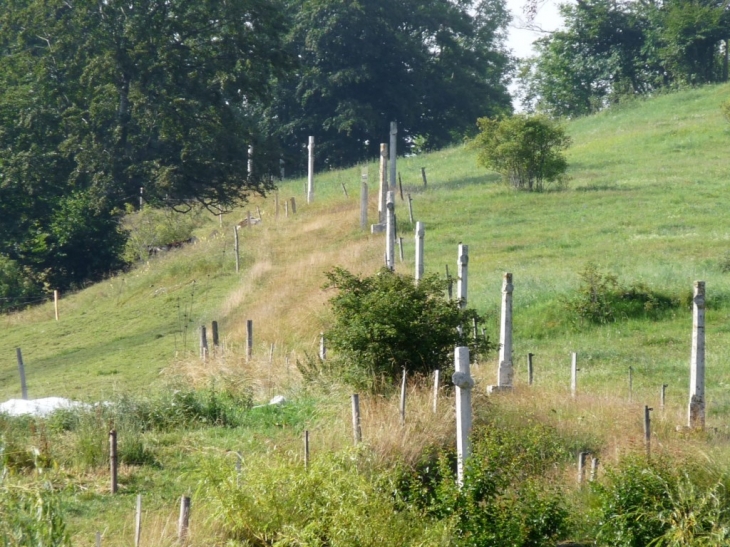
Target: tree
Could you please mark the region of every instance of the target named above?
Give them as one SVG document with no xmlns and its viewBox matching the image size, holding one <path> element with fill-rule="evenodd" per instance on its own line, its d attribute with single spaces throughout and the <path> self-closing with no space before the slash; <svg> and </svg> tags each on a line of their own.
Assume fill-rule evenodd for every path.
<svg viewBox="0 0 730 547">
<path fill-rule="evenodd" d="M 475 339 L 469 334 L 474 321 L 484 322 L 475 310 L 461 308 L 458 302 L 444 298 L 445 283 L 434 276 L 424 278 L 417 283 L 410 277 L 396 274 L 384 268 L 374 276 L 360 277 L 340 268 L 335 268 L 326 274 L 328 281 L 326 287 L 336 289 L 338 293 L 329 300 L 335 321 L 325 335 L 334 353 L 333 366 L 337 376 L 355 384 L 375 388 L 386 386 L 399 378 L 404 368 L 411 374 L 428 374 L 439 368 L 447 378 L 453 370 L 453 351 L 456 346 L 470 346 L 472 354 L 485 354 L 494 348 L 488 339 Z"/>
<path fill-rule="evenodd" d="M 510 111 L 510 99 L 506 86 L 509 58 L 503 46 L 504 31 L 509 18 L 503 0 L 465 0 L 457 2 L 444 0 L 288 0 L 288 12 L 292 26 L 288 44 L 302 64 L 289 78 L 277 80 L 275 105 L 264 113 L 269 122 L 270 133 L 281 138 L 295 167 L 302 167 L 302 147 L 310 134 L 316 138 L 315 154 L 320 165 L 341 166 L 372 158 L 378 154 L 379 144 L 386 141 L 389 122 L 398 121 L 398 151 L 406 151 L 416 137 L 429 148 L 439 147 L 459 139 L 470 130 L 477 115 L 486 112 L 491 115 Z"/>
<path fill-rule="evenodd" d="M 492 169 L 503 175 L 504 179 L 516 188 L 531 191 L 542 191 L 546 182 L 563 182 L 563 176 L 567 168 L 567 162 L 562 153 L 571 143 L 570 137 L 566 135 L 563 128 L 544 115 L 529 115 L 519 114 L 512 117 L 500 119 L 479 118 L 477 124 L 481 131 L 472 142 L 472 147 L 478 151 L 477 164 Z"/>
<path fill-rule="evenodd" d="M 233 2 L 170 0 L 79 0 L 72 3 L 61 0 L 8 0 L 0 16 L 0 234 L 0 253 L 32 269 L 37 280 L 62 288 L 97 277 L 121 265 L 117 258 L 125 240 L 116 223 L 125 204 L 136 203 L 142 186 L 146 202 L 186 210 L 195 202 L 211 208 L 225 208 L 272 187 L 268 174 L 278 162 L 278 153 L 259 132 L 254 107 L 269 99 L 271 79 L 293 66 L 281 43 L 286 23 L 275 0 L 240 0 Z M 247 146 L 255 147 L 253 174 L 247 172 Z"/>
</svg>

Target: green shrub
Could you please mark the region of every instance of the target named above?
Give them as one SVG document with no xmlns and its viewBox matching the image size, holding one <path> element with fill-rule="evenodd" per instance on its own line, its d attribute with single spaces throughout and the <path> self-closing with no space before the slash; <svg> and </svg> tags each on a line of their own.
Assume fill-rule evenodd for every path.
<svg viewBox="0 0 730 547">
<path fill-rule="evenodd" d="M 472 148 L 477 150 L 477 164 L 493 170 L 501 174 L 513 187 L 530 191 L 542 191 L 547 183 L 565 184 L 564 174 L 567 169 L 567 162 L 562 152 L 569 147 L 571 140 L 562 127 L 544 115 L 532 115 L 518 114 L 510 117 L 499 119 L 479 118 L 477 122 L 480 132 L 471 143 Z"/>
<path fill-rule="evenodd" d="M 653 290 L 643 283 L 639 283 L 626 287 L 620 285 L 615 274 L 602 272 L 593 264 L 588 264 L 584 270 L 579 274 L 581 281 L 577 296 L 565 302 L 566 308 L 573 318 L 574 322 L 586 321 L 590 323 L 601 324 L 629 318 L 640 318 L 659 319 L 664 312 L 680 307 L 681 299 L 677 297 L 672 297 Z"/>
<path fill-rule="evenodd" d="M 150 248 L 161 247 L 173 243 L 187 240 L 192 236 L 193 230 L 202 225 L 204 216 L 201 208 L 194 208 L 186 213 L 182 213 L 167 209 L 158 209 L 148 206 L 137 212 L 131 212 L 125 217 L 123 225 L 127 233 L 127 240 L 123 256 L 126 261 L 131 263 L 148 257 Z"/>
<path fill-rule="evenodd" d="M 71 545 L 69 535 L 67 530 L 59 494 L 47 488 L 40 487 L 32 488 L 10 486 L 0 482 L 0 545 L 16 547 L 59 547 Z"/>
<path fill-rule="evenodd" d="M 458 302 L 448 300 L 444 295 L 446 284 L 435 276 L 428 276 L 416 283 L 412 277 L 397 274 L 385 269 L 372 276 L 359 277 L 341 268 L 335 268 L 326 274 L 328 281 L 326 287 L 337 289 L 337 294 L 329 300 L 334 318 L 333 326 L 325 332 L 333 356 L 327 366 L 341 378 L 358 387 L 378 388 L 390 385 L 400 377 L 404 368 L 411 374 L 427 374 L 439 368 L 443 377 L 450 378 L 453 370 L 453 354 L 455 346 L 469 346 L 473 360 L 486 354 L 495 347 L 489 340 L 479 337 L 476 341 L 471 334 L 473 321 L 483 322 L 483 318 L 472 309 L 461 309 Z M 464 325 L 463 334 L 459 334 L 459 325 Z"/>
<path fill-rule="evenodd" d="M 41 284 L 26 270 L 21 267 L 17 262 L 12 260 L 4 255 L 0 254 L 0 312 L 5 312 L 20 309 L 43 300 L 43 294 Z"/>
</svg>

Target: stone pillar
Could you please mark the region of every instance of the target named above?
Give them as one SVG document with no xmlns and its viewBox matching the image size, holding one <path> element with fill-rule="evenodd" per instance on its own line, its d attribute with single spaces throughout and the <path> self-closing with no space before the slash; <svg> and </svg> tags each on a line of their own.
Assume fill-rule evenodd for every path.
<svg viewBox="0 0 730 547">
<path fill-rule="evenodd" d="M 387 194 L 386 207 L 387 211 L 386 222 L 386 265 L 389 270 L 394 271 L 395 267 L 395 225 L 394 202 L 394 193 L 388 190 Z"/>
<path fill-rule="evenodd" d="M 470 454 L 470 447 L 469 438 L 472 423 L 471 392 L 474 382 L 470 375 L 470 357 L 468 347 L 456 347 L 455 352 L 455 372 L 451 378 L 456 388 L 457 454 L 457 482 L 460 488 L 463 484 L 465 463 Z"/>
<path fill-rule="evenodd" d="M 693 428 L 705 428 L 705 281 L 696 281 L 694 286 L 693 307 L 693 324 L 691 358 L 690 394 L 688 414 L 688 427 Z"/>
<path fill-rule="evenodd" d="M 513 376 L 514 374 L 512 356 L 512 296 L 513 290 L 512 277 L 512 273 L 505 273 L 503 278 L 502 293 L 502 301 L 500 331 L 500 339 L 499 362 L 497 386 L 500 388 L 509 388 L 513 386 Z"/>
<path fill-rule="evenodd" d="M 390 122 L 390 160 L 389 181 L 390 189 L 394 190 L 396 186 L 396 179 L 397 171 L 396 167 L 397 133 L 397 122 Z"/>
<path fill-rule="evenodd" d="M 467 293 L 468 271 L 468 245 L 458 244 L 458 251 L 457 274 L 458 277 L 457 284 L 457 299 L 461 308 L 465 310 L 467 303 Z"/>
<path fill-rule="evenodd" d="M 314 199 L 314 152 L 315 142 L 313 136 L 309 136 L 308 145 L 308 171 L 307 194 L 307 203 L 311 203 Z"/>
<path fill-rule="evenodd" d="M 423 222 L 418 221 L 416 225 L 415 247 L 416 251 L 415 278 L 417 282 L 422 279 L 424 274 L 424 244 L 425 228 Z"/>
</svg>

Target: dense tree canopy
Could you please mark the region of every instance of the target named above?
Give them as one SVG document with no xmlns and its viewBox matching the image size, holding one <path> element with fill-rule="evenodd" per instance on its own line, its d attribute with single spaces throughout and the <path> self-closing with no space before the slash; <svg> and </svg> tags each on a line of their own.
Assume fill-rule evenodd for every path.
<svg viewBox="0 0 730 547">
<path fill-rule="evenodd" d="M 509 59 L 502 46 L 508 16 L 502 0 L 366 0 L 288 0 L 288 11 L 292 26 L 288 44 L 300 61 L 300 68 L 289 78 L 278 82 L 276 103 L 268 113 L 272 133 L 280 138 L 297 162 L 302 160 L 301 147 L 309 135 L 314 135 L 318 144 L 316 151 L 320 164 L 345 165 L 376 156 L 381 142 L 387 142 L 389 121 L 398 121 L 399 150 L 403 151 L 416 138 L 425 147 L 436 148 L 459 139 L 473 127 L 479 115 L 493 115 L 510 110 L 510 99 L 506 87 Z"/>
<path fill-rule="evenodd" d="M 137 199 L 142 186 L 146 201 L 186 209 L 192 202 L 224 207 L 272 186 L 265 175 L 270 158 L 278 157 L 258 134 L 254 107 L 267 100 L 272 77 L 287 70 L 292 65 L 280 42 L 286 27 L 282 12 L 271 0 L 238 0 L 233 2 L 174 0 L 7 0 L 0 11 L 0 229 L 0 254 L 26 267 L 41 281 L 60 287 L 95 277 L 119 265 L 118 254 L 123 241 L 115 217 L 125 204 Z M 250 144 L 257 150 L 254 175 L 247 173 L 246 151 Z"/>
<path fill-rule="evenodd" d="M 561 6 L 566 28 L 536 42 L 538 55 L 523 65 L 521 72 L 522 98 L 528 107 L 557 115 L 581 115 L 592 112 L 628 97 L 649 94 L 662 87 L 723 81 L 727 78 L 727 41 L 730 36 L 730 15 L 725 2 L 718 0 L 669 0 L 660 3 L 639 1 L 617 2 L 610 0 L 582 0 Z"/>
</svg>

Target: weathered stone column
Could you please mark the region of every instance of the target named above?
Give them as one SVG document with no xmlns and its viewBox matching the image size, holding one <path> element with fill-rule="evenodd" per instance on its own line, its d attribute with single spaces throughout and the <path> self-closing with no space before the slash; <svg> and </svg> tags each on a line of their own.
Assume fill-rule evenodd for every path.
<svg viewBox="0 0 730 547">
<path fill-rule="evenodd" d="M 416 259 L 415 270 L 415 280 L 418 281 L 422 279 L 424 274 L 424 246 L 425 228 L 423 222 L 416 222 L 415 250 Z"/>
<path fill-rule="evenodd" d="M 693 428 L 705 428 L 705 281 L 696 281 L 694 286 L 693 307 L 693 324 L 691 358 L 690 394 L 688 414 L 688 427 Z"/>
<path fill-rule="evenodd" d="M 475 383 L 470 375 L 470 357 L 468 347 L 456 347 L 455 352 L 455 372 L 451 378 L 456 388 L 457 456 L 457 482 L 459 486 L 463 486 L 465 463 L 470 454 L 470 446 L 469 437 L 472 424 L 471 391 Z"/>
<path fill-rule="evenodd" d="M 386 223 L 386 265 L 389 270 L 394 271 L 395 267 L 395 233 L 394 194 L 391 190 L 387 192 L 386 207 L 387 212 Z"/>
<path fill-rule="evenodd" d="M 396 181 L 397 171 L 396 167 L 397 133 L 397 122 L 390 122 L 390 164 L 389 181 L 390 189 L 394 190 L 396 186 Z"/>
<path fill-rule="evenodd" d="M 458 277 L 457 284 L 457 299 L 461 308 L 465 310 L 467 303 L 468 271 L 468 245 L 458 244 L 458 251 L 457 274 Z"/>
<path fill-rule="evenodd" d="M 512 356 L 512 296 L 513 290 L 512 277 L 512 273 L 505 273 L 503 278 L 502 293 L 502 303 L 500 329 L 500 339 L 499 362 L 497 385 L 500 388 L 509 388 L 513 386 L 513 378 L 514 374 Z"/>
<path fill-rule="evenodd" d="M 307 203 L 311 203 L 314 199 L 314 152 L 315 142 L 313 136 L 309 136 L 308 147 L 308 172 L 307 195 Z"/>
</svg>

